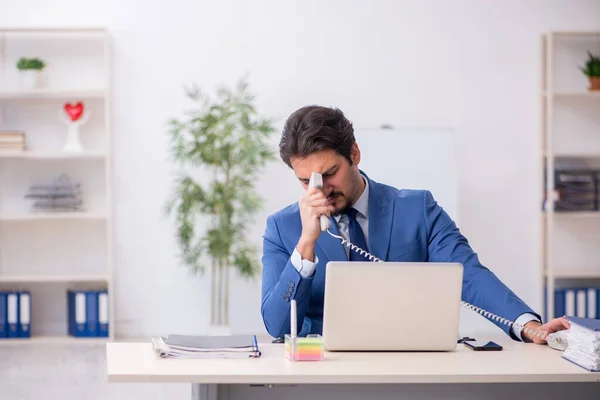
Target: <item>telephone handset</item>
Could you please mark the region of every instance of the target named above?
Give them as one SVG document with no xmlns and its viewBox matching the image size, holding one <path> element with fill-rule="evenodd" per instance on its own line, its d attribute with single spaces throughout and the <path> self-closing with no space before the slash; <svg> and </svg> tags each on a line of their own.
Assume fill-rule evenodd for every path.
<svg viewBox="0 0 600 400">
<path fill-rule="evenodd" d="M 323 186 L 323 182 L 322 175 L 319 173 L 313 172 L 309 181 L 309 188 L 315 187 L 322 190 Z M 328 231 L 330 227 L 330 222 L 329 218 L 325 215 L 320 215 L 320 228 L 322 232 Z"/>
<path fill-rule="evenodd" d="M 545 332 L 536 331 L 528 328 L 475 306 L 465 301 L 461 301 L 461 306 L 493 320 L 498 321 L 512 328 L 513 326 L 518 329 L 522 330 L 530 335 L 539 337 L 543 339 L 547 339 Z M 321 231 L 326 232 L 330 235 L 341 240 L 342 244 L 355 251 L 365 256 L 375 262 L 383 262 L 382 260 L 353 244 L 342 237 L 334 234 L 329 230 L 330 226 L 330 219 L 325 215 L 320 215 L 320 223 Z M 309 188 L 314 187 L 321 189 L 323 188 L 322 174 L 315 172 L 313 172 L 309 181 Z"/>
</svg>

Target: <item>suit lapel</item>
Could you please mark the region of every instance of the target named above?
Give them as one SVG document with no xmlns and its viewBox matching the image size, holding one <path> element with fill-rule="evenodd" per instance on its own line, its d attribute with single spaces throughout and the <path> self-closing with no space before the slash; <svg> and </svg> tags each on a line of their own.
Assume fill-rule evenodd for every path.
<svg viewBox="0 0 600 400">
<path fill-rule="evenodd" d="M 329 261 L 347 261 L 348 259 L 346 255 L 345 249 L 341 242 L 341 240 L 332 236 L 327 232 L 322 232 L 317 242 L 317 243 Z M 330 231 L 334 234 L 340 236 L 338 228 L 335 220 L 332 216 L 330 219 Z"/>
<path fill-rule="evenodd" d="M 369 252 L 383 261 L 386 261 L 390 243 L 392 225 L 394 209 L 393 202 L 388 201 L 378 184 L 367 177 L 369 180 L 369 234 Z"/>
</svg>

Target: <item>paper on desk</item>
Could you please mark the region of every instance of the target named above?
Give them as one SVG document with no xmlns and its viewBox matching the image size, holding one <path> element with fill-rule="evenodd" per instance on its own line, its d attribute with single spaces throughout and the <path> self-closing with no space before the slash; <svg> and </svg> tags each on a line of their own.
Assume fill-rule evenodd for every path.
<svg viewBox="0 0 600 400">
<path fill-rule="evenodd" d="M 159 337 L 152 337 L 152 343 L 155 351 L 161 358 L 254 358 L 262 356 L 255 339 L 252 335 L 250 344 L 242 344 L 238 338 L 234 337 L 228 338 L 193 336 L 187 336 L 173 335 L 176 339 Z"/>
</svg>

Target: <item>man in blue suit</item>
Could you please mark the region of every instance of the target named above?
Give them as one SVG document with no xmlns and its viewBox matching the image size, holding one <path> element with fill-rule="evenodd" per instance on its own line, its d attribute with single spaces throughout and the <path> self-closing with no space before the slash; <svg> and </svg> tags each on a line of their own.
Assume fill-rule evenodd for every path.
<svg viewBox="0 0 600 400">
<path fill-rule="evenodd" d="M 322 173 L 323 189 L 311 188 L 295 203 L 268 217 L 264 236 L 261 314 L 268 333 L 275 338 L 290 332 L 290 300 L 297 300 L 298 331 L 300 336 L 312 333 L 322 333 L 325 269 L 328 261 L 365 260 L 364 256 L 343 246 L 340 240 L 320 231 L 319 217 L 324 214 L 330 218 L 332 233 L 339 235 L 384 261 L 419 262 L 457 262 L 463 264 L 464 272 L 462 296 L 463 300 L 530 329 L 550 333 L 570 327 L 566 318 L 558 318 L 542 325 L 540 316 L 524 303 L 489 270 L 481 264 L 465 238 L 448 215 L 436 202 L 428 190 L 400 190 L 374 181 L 358 168 L 361 156 L 359 147 L 355 141 L 352 125 L 338 109 L 315 106 L 308 106 L 295 111 L 286 122 L 279 145 L 281 158 L 294 172 L 305 189 L 313 172 Z M 519 329 L 491 320 L 514 339 L 545 344 L 544 339 Z M 392 165 L 394 160 L 381 160 Z M 380 313 L 388 310 L 373 310 Z"/>
</svg>

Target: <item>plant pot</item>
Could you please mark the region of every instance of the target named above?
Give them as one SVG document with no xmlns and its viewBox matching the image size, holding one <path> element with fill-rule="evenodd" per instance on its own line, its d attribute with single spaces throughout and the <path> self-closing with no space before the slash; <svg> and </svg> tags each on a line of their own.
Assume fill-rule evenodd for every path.
<svg viewBox="0 0 600 400">
<path fill-rule="evenodd" d="M 590 86 L 588 89 L 591 91 L 600 91 L 600 77 L 589 77 L 590 85 Z"/>
<path fill-rule="evenodd" d="M 41 77 L 41 70 L 36 70 L 31 69 L 25 70 L 20 71 L 20 84 L 22 90 L 31 90 L 40 87 Z"/>
</svg>

